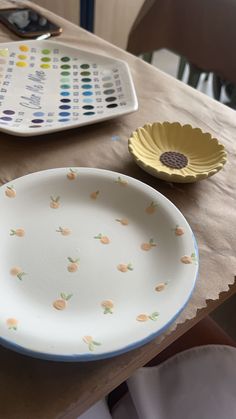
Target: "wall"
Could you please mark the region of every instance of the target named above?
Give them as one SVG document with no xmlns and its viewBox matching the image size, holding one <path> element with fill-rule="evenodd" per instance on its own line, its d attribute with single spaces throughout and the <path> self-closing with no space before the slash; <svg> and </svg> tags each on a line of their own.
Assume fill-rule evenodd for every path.
<svg viewBox="0 0 236 419">
<path fill-rule="evenodd" d="M 95 0 L 95 24 L 94 30 L 95 34 L 122 48 L 126 48 L 129 31 L 144 1 L 145 0 Z M 80 18 L 80 0 L 35 0 L 36 3 L 50 10 L 74 23 L 79 24 Z"/>
</svg>

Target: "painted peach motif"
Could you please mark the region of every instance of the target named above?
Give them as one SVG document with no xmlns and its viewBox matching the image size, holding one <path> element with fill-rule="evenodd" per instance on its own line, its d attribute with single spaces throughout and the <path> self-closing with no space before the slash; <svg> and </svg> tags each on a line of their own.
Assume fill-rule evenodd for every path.
<svg viewBox="0 0 236 419">
<path fill-rule="evenodd" d="M 16 192 L 13 186 L 7 186 L 5 191 L 5 195 L 10 198 L 15 198 L 16 196 Z"/>
<path fill-rule="evenodd" d="M 113 312 L 114 304 L 112 300 L 105 300 L 103 301 L 102 301 L 101 305 L 104 310 L 104 314 L 113 314 Z"/>
<path fill-rule="evenodd" d="M 55 198 L 51 196 L 50 199 L 51 199 L 50 206 L 51 208 L 55 209 L 59 208 L 60 204 L 60 196 L 58 196 Z"/>
<path fill-rule="evenodd" d="M 156 211 L 157 205 L 153 200 L 148 207 L 147 206 L 145 210 L 146 212 L 146 213 L 150 215 L 152 214 Z"/>
<path fill-rule="evenodd" d="M 16 331 L 17 329 L 18 323 L 17 319 L 13 318 L 8 318 L 6 321 L 7 326 L 9 330 L 14 330 Z"/>
<path fill-rule="evenodd" d="M 71 230 L 70 229 L 66 227 L 61 227 L 61 226 L 55 231 L 61 233 L 62 236 L 67 236 L 71 234 Z"/>
<path fill-rule="evenodd" d="M 140 322 L 145 322 L 149 320 L 156 321 L 159 315 L 159 313 L 158 312 L 154 312 L 150 315 L 144 314 L 145 313 L 139 314 L 136 318 L 136 320 Z"/>
<path fill-rule="evenodd" d="M 84 336 L 83 339 L 84 343 L 86 343 L 88 345 L 89 351 L 94 351 L 95 347 L 96 346 L 100 346 L 101 344 L 101 343 L 94 340 L 92 336 Z"/>
<path fill-rule="evenodd" d="M 163 282 L 158 284 L 157 284 L 155 288 L 155 291 L 160 292 L 164 290 L 167 284 L 165 281 L 165 283 Z"/>
<path fill-rule="evenodd" d="M 140 322 L 144 322 L 148 320 L 149 319 L 148 315 L 144 314 L 141 314 L 137 316 L 136 320 Z"/>
<path fill-rule="evenodd" d="M 127 186 L 128 185 L 128 181 L 123 179 L 119 176 L 117 180 L 114 182 L 122 186 Z"/>
<path fill-rule="evenodd" d="M 152 247 L 156 247 L 158 245 L 153 241 L 155 240 L 151 238 L 148 243 L 146 242 L 141 244 L 141 249 L 145 251 L 147 251 L 151 250 Z"/>
<path fill-rule="evenodd" d="M 128 270 L 132 271 L 133 269 L 132 265 L 131 264 L 131 263 L 127 264 L 119 264 L 117 267 L 117 268 L 120 272 L 124 272 L 123 273 L 128 271 Z"/>
<path fill-rule="evenodd" d="M 10 273 L 12 276 L 16 276 L 19 280 L 22 280 L 22 277 L 27 274 L 21 269 L 23 268 L 17 267 L 13 267 L 12 269 L 11 267 Z"/>
<path fill-rule="evenodd" d="M 15 235 L 19 237 L 24 237 L 25 235 L 25 230 L 22 228 L 19 228 L 15 229 L 11 229 L 10 235 L 13 236 Z"/>
<path fill-rule="evenodd" d="M 73 273 L 77 271 L 79 266 L 79 258 L 75 259 L 74 259 L 70 257 L 66 258 L 68 259 L 70 263 L 67 267 L 67 270 L 71 273 Z"/>
<path fill-rule="evenodd" d="M 128 219 L 124 218 L 122 219 L 117 219 L 115 220 L 121 224 L 121 225 L 126 226 L 129 224 Z"/>
<path fill-rule="evenodd" d="M 177 236 L 181 236 L 185 233 L 184 232 L 183 228 L 177 225 L 176 226 L 175 231 L 175 235 Z"/>
<path fill-rule="evenodd" d="M 110 242 L 110 240 L 107 236 L 101 234 L 101 233 L 99 234 L 93 238 L 98 239 L 99 239 L 102 244 L 109 244 Z"/>
<path fill-rule="evenodd" d="M 76 179 L 78 174 L 77 170 L 72 169 L 70 168 L 68 173 L 67 174 L 67 178 L 70 180 L 74 180 Z"/>
<path fill-rule="evenodd" d="M 95 191 L 90 194 L 90 198 L 94 200 L 96 200 L 98 198 L 100 191 L 98 190 L 96 191 Z"/>
<path fill-rule="evenodd" d="M 198 262 L 197 261 L 195 253 L 193 253 L 189 256 L 185 255 L 186 256 L 181 257 L 181 259 L 180 259 L 182 263 L 186 264 L 190 264 Z"/>
<path fill-rule="evenodd" d="M 65 293 L 61 293 L 60 296 L 61 298 L 54 301 L 53 304 L 52 304 L 55 309 L 59 310 L 63 310 L 67 307 L 67 303 L 71 298 L 73 295 L 74 294 L 70 294 L 66 295 Z"/>
</svg>

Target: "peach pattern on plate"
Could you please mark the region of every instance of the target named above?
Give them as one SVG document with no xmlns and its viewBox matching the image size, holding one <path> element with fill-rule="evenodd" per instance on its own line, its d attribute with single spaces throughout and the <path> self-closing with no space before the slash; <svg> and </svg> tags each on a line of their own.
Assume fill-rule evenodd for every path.
<svg viewBox="0 0 236 419">
<path fill-rule="evenodd" d="M 61 357 L 65 360 L 75 356 L 79 360 L 106 358 L 125 351 L 129 348 L 137 347 L 163 330 L 181 310 L 190 296 L 195 282 L 198 269 L 198 256 L 196 244 L 190 227 L 180 212 L 162 195 L 138 181 L 121 174 L 96 169 L 72 168 L 45 171 L 26 176 L 2 187 L 0 198 L 1 211 L 0 226 L 2 245 L 2 263 L 0 267 L 0 307 L 0 332 L 4 339 L 27 349 L 28 342 L 34 335 L 35 352 L 46 358 Z"/>
</svg>

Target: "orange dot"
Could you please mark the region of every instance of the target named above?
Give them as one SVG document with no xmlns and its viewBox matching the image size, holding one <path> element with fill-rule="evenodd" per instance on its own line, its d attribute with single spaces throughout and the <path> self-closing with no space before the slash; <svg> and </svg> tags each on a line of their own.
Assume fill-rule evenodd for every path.
<svg viewBox="0 0 236 419">
<path fill-rule="evenodd" d="M 23 61 L 20 61 L 15 64 L 19 67 L 26 67 L 27 65 L 27 63 Z"/>
<path fill-rule="evenodd" d="M 19 49 L 24 52 L 25 52 L 29 51 L 29 47 L 26 45 L 20 45 Z"/>
</svg>

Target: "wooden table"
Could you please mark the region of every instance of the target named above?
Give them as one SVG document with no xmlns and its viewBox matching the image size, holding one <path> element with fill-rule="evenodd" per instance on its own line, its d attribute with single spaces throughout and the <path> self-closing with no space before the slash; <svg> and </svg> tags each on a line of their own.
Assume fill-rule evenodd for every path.
<svg viewBox="0 0 236 419">
<path fill-rule="evenodd" d="M 0 180 L 1 184 L 27 173 L 54 167 L 90 166 L 115 170 L 135 177 L 156 188 L 174 202 L 183 213 L 191 225 L 197 238 L 200 254 L 200 272 L 196 287 L 187 307 L 166 333 L 141 348 L 114 358 L 101 361 L 84 363 L 58 363 L 28 358 L 0 347 L 0 417 L 4 419 L 36 419 L 75 418 L 90 406 L 109 392 L 179 337 L 228 298 L 236 292 L 235 273 L 235 235 L 233 229 L 235 222 L 235 187 L 236 170 L 234 160 L 236 155 L 235 142 L 236 123 L 235 112 L 157 70 L 149 65 L 43 9 L 42 11 L 64 28 L 63 34 L 56 41 L 62 41 L 75 46 L 126 60 L 131 69 L 139 101 L 139 112 L 95 125 L 26 140 L 0 133 Z M 225 146 L 228 152 L 228 162 L 225 169 L 210 179 L 191 185 L 168 184 L 152 177 L 136 166 L 128 152 L 127 139 L 132 131 L 146 122 L 160 120 L 187 122 L 217 136 Z M 1 42 L 17 38 L 1 27 L 0 38 Z M 119 135 L 119 141 L 111 141 L 114 135 Z"/>
</svg>

